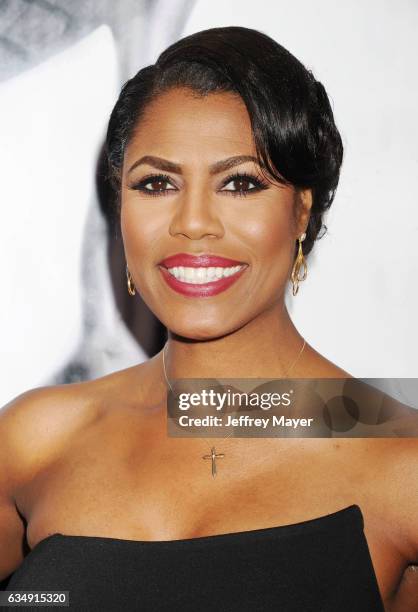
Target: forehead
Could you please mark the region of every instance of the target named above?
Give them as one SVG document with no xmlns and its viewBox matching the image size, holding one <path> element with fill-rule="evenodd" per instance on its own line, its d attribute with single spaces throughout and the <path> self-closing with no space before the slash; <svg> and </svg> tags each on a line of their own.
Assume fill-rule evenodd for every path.
<svg viewBox="0 0 418 612">
<path fill-rule="evenodd" d="M 170 156 L 173 160 L 180 162 L 190 157 L 205 161 L 215 161 L 223 156 L 238 154 L 256 154 L 249 115 L 244 103 L 240 97 L 229 92 L 210 94 L 204 97 L 184 88 L 177 88 L 159 95 L 147 106 L 143 115 L 135 130 L 126 152 L 125 162 L 141 153 Z"/>
</svg>

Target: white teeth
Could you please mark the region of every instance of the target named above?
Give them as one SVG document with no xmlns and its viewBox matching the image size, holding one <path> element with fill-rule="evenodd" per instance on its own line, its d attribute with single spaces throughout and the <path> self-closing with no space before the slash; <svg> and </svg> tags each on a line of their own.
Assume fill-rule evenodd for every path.
<svg viewBox="0 0 418 612">
<path fill-rule="evenodd" d="M 236 273 L 246 266 L 237 265 L 237 266 L 225 268 L 226 267 L 203 267 L 195 268 L 179 266 L 179 267 L 168 268 L 168 272 L 177 279 L 183 282 L 187 282 L 195 284 L 204 284 L 208 282 L 212 282 L 224 277 L 228 277 Z"/>
</svg>

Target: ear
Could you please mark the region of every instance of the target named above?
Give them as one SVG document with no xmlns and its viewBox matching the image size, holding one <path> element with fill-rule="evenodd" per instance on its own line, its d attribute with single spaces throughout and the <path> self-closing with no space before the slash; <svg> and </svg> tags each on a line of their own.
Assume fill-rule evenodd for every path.
<svg viewBox="0 0 418 612">
<path fill-rule="evenodd" d="M 301 189 L 297 190 L 296 195 L 296 223 L 297 237 L 301 235 L 304 231 L 305 232 L 308 226 L 310 215 L 313 202 L 312 190 L 310 189 Z"/>
</svg>

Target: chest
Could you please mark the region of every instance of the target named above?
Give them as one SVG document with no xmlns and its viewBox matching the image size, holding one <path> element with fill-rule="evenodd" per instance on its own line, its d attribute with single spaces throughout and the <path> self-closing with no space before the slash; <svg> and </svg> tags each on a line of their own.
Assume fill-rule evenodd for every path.
<svg viewBox="0 0 418 612">
<path fill-rule="evenodd" d="M 195 536 L 200 533 L 211 533 L 253 529 L 300 521 L 325 514 L 353 502 L 349 499 L 350 481 L 342 475 L 337 463 L 327 460 L 316 449 L 304 450 L 294 440 L 285 445 L 276 445 L 274 440 L 236 440 L 230 441 L 212 440 L 210 444 L 203 439 L 169 439 L 165 436 L 139 435 L 131 427 L 124 430 L 102 431 L 79 439 L 51 466 L 32 481 L 21 496 L 22 507 L 34 534 L 45 530 L 45 522 L 50 527 L 63 525 L 82 533 L 96 530 L 128 534 L 136 539 L 170 539 Z"/>
<path fill-rule="evenodd" d="M 225 455 L 218 458 L 216 479 L 212 477 L 211 448 L 202 440 L 175 440 L 165 443 L 150 436 L 142 438 L 142 444 L 138 446 L 136 434 L 119 436 L 113 430 L 113 435 L 89 436 L 80 440 L 53 465 L 23 490 L 19 502 L 28 521 L 27 538 L 31 546 L 53 533 L 95 535 L 132 540 L 170 540 L 261 529 L 294 524 L 326 515 L 353 504 L 359 504 L 365 518 L 365 532 L 380 590 L 384 597 L 389 597 L 401 577 L 403 560 L 391 537 L 390 528 L 367 497 L 367 478 L 362 470 L 344 471 L 348 458 L 330 452 L 319 452 L 318 446 L 300 448 L 294 440 L 287 446 L 275 446 L 273 441 L 252 441 L 251 445 L 239 443 L 226 446 L 220 441 L 215 444 L 216 453 Z"/>
</svg>

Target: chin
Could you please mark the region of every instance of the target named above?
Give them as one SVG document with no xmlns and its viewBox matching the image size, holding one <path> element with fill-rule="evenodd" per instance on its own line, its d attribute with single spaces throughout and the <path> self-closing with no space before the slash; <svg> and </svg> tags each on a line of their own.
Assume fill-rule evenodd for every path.
<svg viewBox="0 0 418 612">
<path fill-rule="evenodd" d="M 174 334 L 185 339 L 202 341 L 215 339 L 224 336 L 226 332 L 225 332 L 219 328 L 219 325 L 206 327 L 201 325 L 191 326 L 190 325 L 180 326 L 177 324 L 172 326 L 168 326 L 168 329 Z"/>
<path fill-rule="evenodd" d="M 167 328 L 175 335 L 191 340 L 201 341 L 218 339 L 234 332 L 242 326 L 242 324 L 238 322 L 234 325 L 225 325 L 225 321 L 219 319 L 205 322 L 199 321 L 195 324 L 191 324 L 190 320 L 181 325 L 177 319 L 171 326 L 169 322 L 166 323 Z"/>
</svg>

